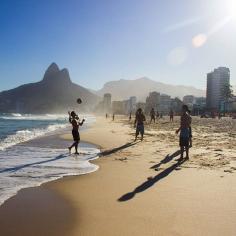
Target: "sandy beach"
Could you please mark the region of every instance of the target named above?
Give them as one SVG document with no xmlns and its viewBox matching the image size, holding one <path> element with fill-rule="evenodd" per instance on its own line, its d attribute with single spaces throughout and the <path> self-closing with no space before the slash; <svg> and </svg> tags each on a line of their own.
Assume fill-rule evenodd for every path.
<svg viewBox="0 0 236 236">
<path fill-rule="evenodd" d="M 109 119 L 99 118 L 93 126 L 81 133 L 81 140 L 98 145 L 101 149 L 100 159 L 92 162 L 99 166 L 99 170 L 89 174 L 73 177 L 68 177 L 42 185 L 41 187 L 22 190 L 14 197 L 5 202 L 0 208 L 0 229 L 1 235 L 102 235 L 193 235 L 223 235 L 232 236 L 236 234 L 236 176 L 236 121 L 229 119 L 206 119 L 194 118 L 192 126 L 193 132 L 193 146 L 190 151 L 190 160 L 182 163 L 177 163 L 178 153 L 178 136 L 174 133 L 178 126 L 179 118 L 177 117 L 174 123 L 170 123 L 167 116 L 156 124 L 146 125 L 146 133 L 143 142 L 134 142 L 134 129 L 127 117 L 117 117 L 114 122 Z M 60 135 L 60 139 L 71 140 L 71 134 Z"/>
</svg>

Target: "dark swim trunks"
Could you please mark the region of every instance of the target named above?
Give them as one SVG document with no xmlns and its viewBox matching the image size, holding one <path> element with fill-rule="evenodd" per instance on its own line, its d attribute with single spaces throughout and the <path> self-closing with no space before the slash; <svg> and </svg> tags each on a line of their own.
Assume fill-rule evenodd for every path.
<svg viewBox="0 0 236 236">
<path fill-rule="evenodd" d="M 80 135 L 78 130 L 73 129 L 72 132 L 72 134 L 74 141 L 80 141 Z"/>
<path fill-rule="evenodd" d="M 137 124 L 136 130 L 136 134 L 137 136 L 140 132 L 141 135 L 144 135 L 144 125 L 142 124 Z"/>
<path fill-rule="evenodd" d="M 189 143 L 190 133 L 188 128 L 183 128 L 185 129 L 181 129 L 179 142 L 179 146 L 182 147 L 189 147 Z"/>
</svg>

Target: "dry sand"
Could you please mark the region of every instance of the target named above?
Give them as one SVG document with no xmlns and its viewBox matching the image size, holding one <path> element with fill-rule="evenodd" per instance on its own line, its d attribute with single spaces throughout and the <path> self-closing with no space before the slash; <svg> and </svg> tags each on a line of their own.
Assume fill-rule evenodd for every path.
<svg viewBox="0 0 236 236">
<path fill-rule="evenodd" d="M 178 149 L 178 137 L 174 134 L 179 122 L 169 123 L 167 118 L 160 121 L 156 124 L 147 125 L 145 138 L 143 142 L 132 142 L 134 130 L 131 123 L 125 118 L 120 118 L 114 122 L 99 118 L 94 126 L 81 134 L 82 140 L 97 144 L 102 148 L 102 157 L 94 162 L 101 168 L 97 171 L 84 176 L 70 177 L 44 185 L 40 187 L 45 193 L 45 206 L 48 205 L 46 193 L 55 194 L 57 201 L 49 208 L 50 218 L 46 211 L 40 210 L 43 206 L 39 199 L 30 198 L 29 193 L 25 190 L 10 200 L 0 208 L 0 229 L 7 231 L 6 226 L 18 230 L 16 235 L 99 235 L 215 235 L 227 235 L 232 236 L 236 234 L 236 173 L 236 128 L 235 121 L 231 120 L 193 119 L 193 147 L 190 151 L 190 160 L 180 164 L 174 160 L 178 158 L 175 154 Z M 24 234 L 13 214 L 12 206 L 17 202 L 19 206 L 24 204 L 32 206 L 31 212 L 32 218 L 28 231 Z M 24 211 L 19 211 L 16 207 L 16 214 L 23 220 L 19 221 L 27 228 L 27 218 Z M 4 221 L 2 216 L 3 208 L 9 217 Z M 51 231 L 44 226 L 52 224 Z M 68 139 L 71 135 L 63 135 L 63 139 Z M 26 204 L 25 199 L 27 195 L 28 200 Z M 54 226 L 58 220 L 58 226 Z"/>
</svg>

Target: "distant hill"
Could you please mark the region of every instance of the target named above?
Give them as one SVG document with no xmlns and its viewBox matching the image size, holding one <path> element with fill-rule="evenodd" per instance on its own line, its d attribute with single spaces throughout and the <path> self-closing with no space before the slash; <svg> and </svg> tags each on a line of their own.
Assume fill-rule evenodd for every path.
<svg viewBox="0 0 236 236">
<path fill-rule="evenodd" d="M 48 68 L 45 73 L 42 81 L 34 83 L 26 84 L 10 90 L 1 92 L 0 95 L 0 112 L 4 112 L 29 113 L 33 114 L 38 113 L 57 113 L 64 112 L 74 107 L 78 107 L 76 103 L 77 98 L 81 98 L 83 102 L 79 106 L 80 111 L 87 111 L 92 110 L 100 98 L 89 91 L 89 90 L 71 82 L 68 70 L 64 69 L 60 70 L 56 64 L 52 63 Z"/>
<path fill-rule="evenodd" d="M 206 94 L 207 93 L 203 90 L 197 89 L 193 87 L 179 85 L 179 86 L 174 85 L 170 85 L 154 81 L 148 78 L 145 77 L 134 80 L 123 80 L 113 81 L 106 83 L 102 89 L 97 91 L 96 92 L 97 95 L 101 96 L 105 93 L 111 93 L 112 95 L 112 100 L 122 100 L 127 99 L 131 96 L 136 96 L 139 101 L 145 101 L 145 100 L 149 93 L 150 92 L 156 91 L 161 93 L 170 95 L 172 97 L 178 97 L 182 99 L 183 96 L 188 95 L 193 95 L 199 97 L 204 96 L 205 98 Z"/>
</svg>

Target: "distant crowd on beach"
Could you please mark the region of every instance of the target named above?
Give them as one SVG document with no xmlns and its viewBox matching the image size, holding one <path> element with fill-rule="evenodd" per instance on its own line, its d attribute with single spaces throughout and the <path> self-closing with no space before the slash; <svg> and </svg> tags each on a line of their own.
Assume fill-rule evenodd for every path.
<svg viewBox="0 0 236 236">
<path fill-rule="evenodd" d="M 192 119 L 190 115 L 190 110 L 189 110 L 187 105 L 183 105 L 182 108 L 182 113 L 180 119 L 180 125 L 178 129 L 176 130 L 176 134 L 180 133 L 179 134 L 180 157 L 177 161 L 181 161 L 184 160 L 184 152 L 186 152 L 186 154 L 185 159 L 188 160 L 189 158 L 189 148 L 192 147 L 192 134 L 191 123 Z M 144 135 L 144 126 L 146 119 L 146 118 L 141 108 L 140 108 L 136 111 L 135 116 L 135 118 L 134 125 L 136 129 L 135 136 L 135 142 L 140 133 L 142 142 Z M 150 123 L 154 122 L 155 123 L 157 118 L 157 120 L 162 117 L 162 115 L 161 117 L 157 111 L 156 113 L 153 107 L 150 112 Z M 169 116 L 170 122 L 174 122 L 174 111 L 170 109 Z M 129 119 L 131 120 L 131 115 L 130 113 Z"/>
<path fill-rule="evenodd" d="M 173 123 L 175 115 L 180 115 L 180 122 L 179 127 L 176 131 L 176 134 L 179 134 L 179 143 L 181 156 L 180 157 L 180 161 L 184 159 L 184 151 L 186 154 L 185 159 L 188 160 L 189 158 L 189 148 L 192 147 L 192 130 L 191 126 L 192 120 L 190 113 L 191 113 L 187 105 L 182 105 L 182 109 L 181 114 L 176 114 L 171 108 L 168 115 L 169 117 L 169 121 Z M 81 121 L 75 111 L 71 111 L 73 112 L 68 112 L 69 116 L 69 121 L 72 126 L 72 135 L 74 141 L 70 147 L 68 147 L 70 154 L 72 148 L 75 147 L 75 154 L 79 154 L 78 151 L 78 147 L 80 140 L 79 127 L 82 126 L 85 120 L 84 119 Z M 142 108 L 138 108 L 134 114 L 134 126 L 136 130 L 135 133 L 135 137 L 134 141 L 136 141 L 139 135 L 141 136 L 141 141 L 143 140 L 144 136 L 145 129 L 146 117 Z M 159 120 L 163 118 L 163 114 L 159 112 L 153 108 L 151 108 L 149 113 L 150 119 L 150 124 L 155 123 Z M 214 118 L 218 117 L 220 120 L 222 116 L 221 112 L 215 113 L 217 112 L 212 112 L 208 114 L 203 114 L 199 117 L 204 118 Z M 129 120 L 131 123 L 132 117 L 132 112 L 129 112 Z M 115 112 L 111 115 L 112 121 L 115 121 Z M 109 114 L 107 113 L 105 114 L 107 120 L 109 118 Z M 78 102 L 79 104 L 82 102 L 80 98 Z M 234 118 L 234 116 L 231 117 Z"/>
<path fill-rule="evenodd" d="M 179 134 L 179 143 L 181 156 L 179 160 L 179 161 L 183 160 L 184 150 L 186 153 L 186 160 L 190 159 L 189 158 L 189 148 L 192 147 L 192 134 L 191 123 L 192 119 L 190 115 L 190 111 L 187 105 L 183 105 L 180 120 L 180 125 L 178 129 L 175 134 Z M 139 107 L 135 113 L 134 127 L 136 128 L 135 136 L 135 140 L 133 141 L 136 141 L 140 133 L 141 137 L 141 141 L 143 140 L 144 134 L 146 117 L 142 109 L 140 108 Z M 163 118 L 163 115 L 157 111 L 155 112 L 154 108 L 151 108 L 150 114 L 150 124 L 152 123 L 156 123 L 158 120 Z M 174 111 L 171 109 L 169 113 L 169 121 L 172 122 L 174 121 Z M 130 111 L 129 117 L 129 121 L 133 120 L 132 119 L 132 114 Z M 113 112 L 112 118 L 113 122 L 115 118 L 115 115 Z M 106 112 L 106 119 L 110 117 L 109 116 Z"/>
<path fill-rule="evenodd" d="M 182 105 L 182 111 L 180 119 L 180 123 L 179 128 L 176 130 L 176 134 L 179 134 L 179 142 L 181 157 L 180 155 L 179 161 L 182 161 L 184 158 L 184 152 L 186 152 L 185 160 L 189 160 L 189 149 L 192 145 L 192 134 L 191 123 L 192 119 L 190 115 L 190 111 L 187 105 Z M 82 126 L 85 121 L 84 119 L 81 121 L 75 111 L 69 112 L 69 122 L 72 126 L 72 135 L 74 141 L 70 147 L 68 147 L 70 154 L 72 148 L 75 147 L 75 154 L 79 154 L 78 150 L 78 146 L 80 141 L 79 127 Z M 134 126 L 136 130 L 135 133 L 135 137 L 134 141 L 136 141 L 139 135 L 141 135 L 141 142 L 144 137 L 146 117 L 142 109 L 139 107 L 135 113 Z M 153 107 L 150 112 L 150 124 L 155 122 L 160 119 L 162 119 L 163 115 L 157 111 L 155 111 Z M 174 121 L 174 111 L 171 109 L 169 113 L 169 121 L 172 122 Z M 129 120 L 132 121 L 132 112 L 129 115 Z M 115 115 L 113 112 L 112 116 L 112 120 L 115 121 Z M 106 112 L 106 119 L 110 117 Z"/>
</svg>

